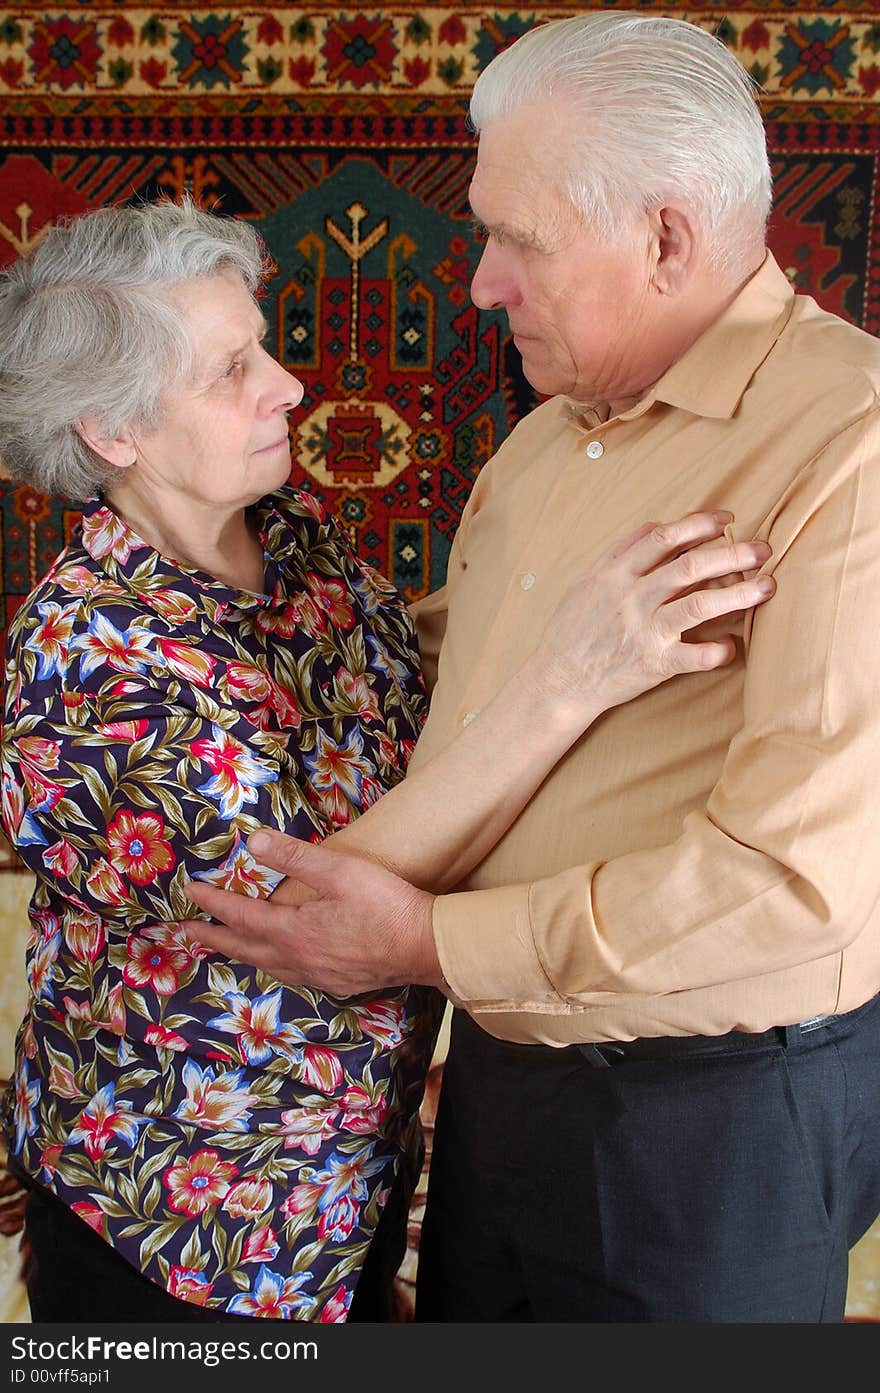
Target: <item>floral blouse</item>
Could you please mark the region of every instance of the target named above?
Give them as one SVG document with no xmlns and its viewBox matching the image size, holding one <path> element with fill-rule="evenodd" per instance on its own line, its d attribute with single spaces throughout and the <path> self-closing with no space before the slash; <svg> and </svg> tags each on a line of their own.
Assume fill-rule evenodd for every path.
<svg viewBox="0 0 880 1393">
<path fill-rule="evenodd" d="M 254 896 L 269 894 L 280 876 L 255 862 L 245 846 L 248 833 L 264 824 L 315 842 L 345 823 L 402 778 L 427 707 L 414 638 L 403 603 L 391 585 L 357 560 L 337 526 L 312 497 L 285 489 L 256 505 L 266 559 L 265 595 L 242 592 L 161 557 L 98 500 L 86 505 L 81 528 L 13 620 L 8 641 L 2 761 L 4 825 L 11 841 L 36 878 L 27 955 L 28 1007 L 17 1037 L 14 1076 L 4 1101 L 3 1124 L 11 1154 L 145 1275 L 180 1299 L 242 1316 L 344 1322 L 365 1252 L 395 1177 L 414 1185 L 423 1153 L 418 1110 L 443 1001 L 427 988 L 396 988 L 343 1000 L 304 987 L 292 990 L 261 972 L 191 943 L 181 924 L 200 915 L 182 889 L 194 877 Z"/>
</svg>

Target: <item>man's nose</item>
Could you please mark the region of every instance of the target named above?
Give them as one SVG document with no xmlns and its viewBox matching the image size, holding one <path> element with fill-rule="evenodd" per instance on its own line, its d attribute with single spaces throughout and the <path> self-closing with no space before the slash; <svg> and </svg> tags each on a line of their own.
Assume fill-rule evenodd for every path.
<svg viewBox="0 0 880 1393">
<path fill-rule="evenodd" d="M 516 292 L 510 276 L 506 272 L 497 248 L 490 241 L 485 246 L 471 282 L 470 293 L 472 301 L 478 309 L 495 309 L 507 307 L 516 300 Z"/>
</svg>

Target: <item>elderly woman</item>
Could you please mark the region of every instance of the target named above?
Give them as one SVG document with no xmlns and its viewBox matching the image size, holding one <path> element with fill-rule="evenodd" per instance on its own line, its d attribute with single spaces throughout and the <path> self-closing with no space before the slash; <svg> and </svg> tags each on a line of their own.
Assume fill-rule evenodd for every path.
<svg viewBox="0 0 880 1393">
<path fill-rule="evenodd" d="M 727 662 L 733 641 L 682 642 L 694 612 L 683 592 L 706 583 L 704 614 L 727 615 L 760 599 L 752 582 L 735 577 L 765 559 L 763 546 L 689 548 L 720 537 L 729 515 L 695 515 L 660 532 L 647 526 L 612 551 L 563 604 L 544 642 L 507 687 L 418 778 L 401 782 L 427 706 L 414 636 L 401 598 L 354 556 L 343 534 L 312 496 L 291 491 L 287 419 L 303 387 L 267 354 L 258 296 L 265 273 L 259 241 L 248 225 L 200 211 L 188 201 L 101 210 L 56 226 L 0 279 L 0 457 L 11 476 L 83 502 L 82 525 L 14 619 L 7 648 L 2 807 L 8 836 L 35 877 L 27 961 L 29 996 L 3 1119 L 11 1159 L 28 1184 L 29 1298 L 36 1321 L 289 1319 L 328 1322 L 388 1319 L 410 1197 L 422 1157 L 418 1110 L 443 998 L 405 985 L 347 1001 L 288 986 L 203 948 L 183 930 L 200 913 L 183 889 L 191 878 L 267 897 L 279 879 L 248 854 L 247 835 L 262 824 L 314 841 L 332 834 L 364 854 L 383 855 L 383 797 L 408 800 L 414 850 L 397 849 L 396 864 L 414 873 L 428 843 L 440 878 L 462 875 L 500 836 L 552 764 L 600 712 L 675 673 Z"/>
</svg>

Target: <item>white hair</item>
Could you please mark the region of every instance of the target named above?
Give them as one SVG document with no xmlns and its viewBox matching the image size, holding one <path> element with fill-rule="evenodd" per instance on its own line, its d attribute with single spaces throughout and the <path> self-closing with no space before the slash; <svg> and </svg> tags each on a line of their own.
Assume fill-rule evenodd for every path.
<svg viewBox="0 0 880 1393">
<path fill-rule="evenodd" d="M 57 222 L 24 256 L 0 273 L 0 461 L 9 475 L 42 491 L 84 501 L 108 485 L 116 472 L 79 437 L 76 422 L 93 418 L 113 438 L 125 424 L 152 430 L 160 421 L 162 392 L 190 375 L 196 347 L 189 340 L 181 307 L 175 302 L 174 289 L 194 279 L 234 269 L 253 296 L 265 277 L 266 261 L 258 234 L 247 223 L 202 211 L 187 196 L 179 203 L 168 201 L 105 208 Z"/>
<path fill-rule="evenodd" d="M 572 130 L 564 189 L 578 211 L 602 237 L 611 239 L 629 216 L 679 196 L 696 212 L 706 230 L 715 261 L 727 262 L 738 253 L 732 242 L 764 233 L 773 195 L 765 135 L 752 78 L 719 39 L 684 20 L 617 12 L 586 14 L 538 25 L 493 59 L 476 81 L 470 105 L 470 121 L 477 131 L 524 105 L 558 100 L 570 114 Z"/>
</svg>

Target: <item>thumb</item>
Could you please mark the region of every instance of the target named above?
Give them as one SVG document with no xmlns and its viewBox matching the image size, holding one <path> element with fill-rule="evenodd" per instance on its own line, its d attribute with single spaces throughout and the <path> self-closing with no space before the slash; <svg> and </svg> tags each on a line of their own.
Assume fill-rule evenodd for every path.
<svg viewBox="0 0 880 1393">
<path fill-rule="evenodd" d="M 335 884 L 338 855 L 325 846 L 318 846 L 271 829 L 263 828 L 249 835 L 247 846 L 251 854 L 262 864 L 300 881 L 317 891 L 330 891 Z"/>
</svg>

